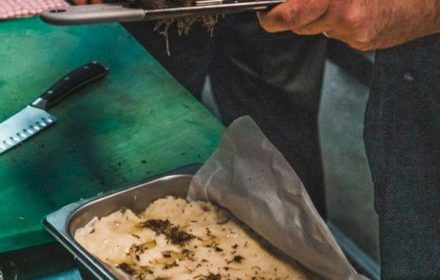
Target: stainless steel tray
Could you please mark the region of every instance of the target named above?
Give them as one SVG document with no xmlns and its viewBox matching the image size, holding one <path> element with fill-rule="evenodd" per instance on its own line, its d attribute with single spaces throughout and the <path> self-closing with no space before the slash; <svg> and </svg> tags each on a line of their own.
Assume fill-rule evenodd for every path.
<svg viewBox="0 0 440 280">
<path fill-rule="evenodd" d="M 163 8 L 146 9 L 134 7 L 130 4 L 125 3 L 103 4 L 76 6 L 69 6 L 61 8 L 44 11 L 40 16 L 42 20 L 48 23 L 58 25 L 92 24 L 97 23 L 122 22 L 160 20 L 173 18 L 190 17 L 194 17 L 210 15 L 219 15 L 254 10 L 262 10 L 271 8 L 279 4 L 284 2 L 284 0 L 198 0 L 194 6 L 186 6 Z"/>
<path fill-rule="evenodd" d="M 154 178 L 144 183 L 135 186 L 105 194 L 89 199 L 76 202 L 68 205 L 47 216 L 43 219 L 43 225 L 65 248 L 69 250 L 84 267 L 92 274 L 99 279 L 116 279 L 109 268 L 91 255 L 76 242 L 73 237 L 75 230 L 85 225 L 95 217 L 102 217 L 107 215 L 122 208 L 128 208 L 134 211 L 139 211 L 143 210 L 153 201 L 161 197 L 171 195 L 184 198 L 186 197 L 189 185 L 193 176 L 201 165 L 191 165 Z"/>
</svg>

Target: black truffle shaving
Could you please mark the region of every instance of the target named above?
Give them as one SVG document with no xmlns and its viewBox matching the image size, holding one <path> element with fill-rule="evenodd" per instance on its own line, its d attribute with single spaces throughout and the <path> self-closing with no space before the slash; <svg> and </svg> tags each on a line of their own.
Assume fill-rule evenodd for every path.
<svg viewBox="0 0 440 280">
<path fill-rule="evenodd" d="M 168 33 L 169 28 L 175 23 L 177 30 L 178 36 L 188 35 L 191 28 L 194 24 L 199 23 L 209 32 L 212 36 L 215 24 L 217 23 L 218 19 L 217 15 L 205 15 L 207 16 L 195 17 L 171 18 L 157 21 L 156 25 L 155 25 L 153 30 L 161 35 L 165 38 L 165 45 L 166 51 L 169 57 L 171 54 Z M 167 9 L 195 6 L 196 0 L 128 0 L 128 7 L 140 8 L 148 10 Z"/>
<path fill-rule="evenodd" d="M 227 262 L 229 264 L 234 262 L 235 263 L 242 263 L 242 262 L 244 258 L 245 257 L 243 257 L 239 255 L 235 255 L 231 260 Z"/>
<path fill-rule="evenodd" d="M 139 224 L 141 225 L 139 226 L 148 228 L 152 230 L 157 234 L 165 234 L 171 225 L 171 224 L 168 220 L 152 219 L 151 219 L 141 223 Z"/>
<path fill-rule="evenodd" d="M 172 244 L 181 245 L 195 238 L 195 236 L 184 231 L 179 228 L 179 226 L 173 226 L 168 220 L 152 219 L 140 223 L 139 226 L 148 228 L 152 230 L 157 234 L 164 234 L 167 238 Z"/>
<path fill-rule="evenodd" d="M 206 276 L 202 279 L 207 280 L 221 280 L 221 275 L 219 274 L 208 273 L 210 274 Z"/>
<path fill-rule="evenodd" d="M 121 269 L 123 272 L 127 274 L 132 276 L 135 275 L 136 271 L 137 270 L 128 264 L 126 263 L 122 263 L 118 265 L 117 268 Z"/>
<path fill-rule="evenodd" d="M 180 244 L 185 243 L 189 241 L 195 237 L 194 235 L 184 232 L 186 231 L 180 230 L 177 226 L 171 228 L 169 233 L 167 236 L 171 241 L 174 244 Z"/>
<path fill-rule="evenodd" d="M 242 256 L 238 255 L 236 255 L 235 257 L 234 255 L 233 261 L 237 263 L 241 263 L 244 258 Z"/>
</svg>

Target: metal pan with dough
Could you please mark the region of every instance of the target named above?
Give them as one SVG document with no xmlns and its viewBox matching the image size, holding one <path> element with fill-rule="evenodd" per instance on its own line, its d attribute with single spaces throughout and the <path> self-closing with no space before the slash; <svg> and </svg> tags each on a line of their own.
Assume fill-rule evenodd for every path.
<svg viewBox="0 0 440 280">
<path fill-rule="evenodd" d="M 209 203 L 191 204 L 181 200 L 176 204 L 177 199 L 158 199 L 168 197 L 186 198 L 189 186 L 194 174 L 199 166 L 193 165 L 129 188 L 70 204 L 47 216 L 43 221 L 45 227 L 64 247 L 70 251 L 81 264 L 84 276 L 87 280 L 91 276 L 101 279 L 145 279 L 151 279 L 163 279 L 161 273 L 169 274 L 170 279 L 190 279 L 188 274 L 205 275 L 216 277 L 239 275 L 242 280 L 247 275 L 257 275 L 261 279 L 268 279 L 274 275 L 282 276 L 282 279 L 319 279 L 293 260 L 279 256 L 275 258 L 275 249 L 259 245 L 266 244 L 263 239 L 238 226 L 238 221 L 226 214 L 227 220 L 220 222 L 223 217 L 213 210 L 220 208 L 212 206 L 210 211 L 206 208 Z M 171 266 L 167 263 L 161 262 L 156 265 L 150 261 L 148 266 L 153 270 L 155 275 L 144 275 L 130 274 L 119 265 L 116 265 L 106 257 L 115 257 L 114 253 L 120 251 L 124 254 L 116 256 L 126 258 L 126 251 L 118 242 L 126 243 L 124 229 L 130 229 L 132 221 L 125 219 L 130 215 L 142 213 L 149 206 L 154 208 L 147 216 L 155 215 L 169 217 L 165 221 L 176 225 L 187 217 L 191 224 L 181 225 L 183 230 L 188 230 L 194 239 L 189 244 L 175 245 L 160 240 L 164 237 L 159 235 L 155 241 L 156 247 L 143 254 L 136 256 L 142 269 L 147 268 L 143 258 L 156 257 L 164 248 L 173 247 L 173 251 L 165 251 L 178 253 L 181 248 L 193 255 L 187 259 L 183 258 Z M 115 217 L 119 220 L 117 234 L 106 226 L 110 223 L 114 225 Z M 105 247 L 110 250 L 100 251 L 107 238 L 109 242 Z M 178 211 L 180 206 L 185 206 L 186 210 L 182 212 Z M 141 239 L 142 234 L 135 235 L 130 231 L 131 235 Z M 194 264 L 193 268 L 188 273 L 185 269 Z M 129 275 L 123 277 L 120 270 Z M 197 212 L 198 206 L 205 211 Z M 157 217 L 153 218 L 154 222 L 160 221 Z M 124 261 L 123 264 L 128 267 L 129 263 Z M 171 218 L 168 213 L 174 213 Z M 206 237 L 202 232 L 207 231 Z M 152 220 L 147 220 L 144 225 Z"/>
<path fill-rule="evenodd" d="M 90 273 L 95 277 L 99 279 L 116 279 L 111 268 L 98 260 L 90 254 L 75 241 L 74 236 L 76 230 L 84 226 L 96 217 L 100 218 L 108 215 L 118 210 L 126 208 L 136 211 L 143 211 L 150 203 L 159 198 L 171 195 L 177 197 L 185 198 L 192 178 L 200 166 L 198 165 L 191 165 L 152 179 L 150 181 L 131 187 L 85 200 L 82 200 L 68 205 L 47 216 L 43 219 L 43 225 L 55 239 L 63 245 L 66 249 L 70 251 L 85 269 L 86 273 Z"/>
</svg>

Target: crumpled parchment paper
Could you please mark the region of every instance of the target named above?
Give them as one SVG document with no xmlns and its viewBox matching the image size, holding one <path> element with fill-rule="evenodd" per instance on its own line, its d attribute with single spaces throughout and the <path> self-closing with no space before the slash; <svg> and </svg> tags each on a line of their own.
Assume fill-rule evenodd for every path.
<svg viewBox="0 0 440 280">
<path fill-rule="evenodd" d="M 217 149 L 201 168 L 193 179 L 188 192 L 188 199 L 211 201 L 231 211 L 235 216 L 276 247 L 324 279 L 334 280 L 357 279 L 367 279 L 355 271 L 348 261 L 323 220 L 319 215 L 308 195 L 300 179 L 284 157 L 270 142 L 250 117 L 245 116 L 234 121 L 226 131 Z"/>
</svg>

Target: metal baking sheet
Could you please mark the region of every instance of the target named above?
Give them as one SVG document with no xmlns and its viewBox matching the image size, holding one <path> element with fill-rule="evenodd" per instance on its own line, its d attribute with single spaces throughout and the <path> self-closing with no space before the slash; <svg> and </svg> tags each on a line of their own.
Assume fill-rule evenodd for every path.
<svg viewBox="0 0 440 280">
<path fill-rule="evenodd" d="M 86 269 L 99 279 L 116 279 L 109 267 L 99 261 L 91 255 L 76 242 L 73 237 L 75 230 L 86 225 L 89 221 L 95 217 L 102 217 L 123 208 L 128 208 L 134 211 L 139 211 L 143 210 L 153 201 L 159 198 L 169 195 L 185 198 L 192 178 L 201 165 L 191 165 L 154 178 L 144 183 L 135 186 L 105 194 L 89 199 L 76 202 L 68 205 L 50 214 L 43 219 L 43 225 L 65 248 L 69 250 Z"/>
</svg>

